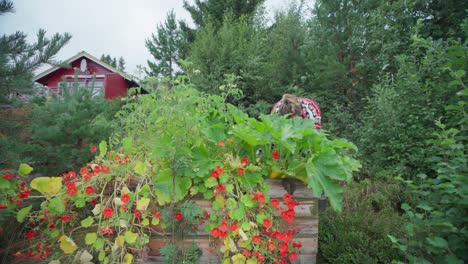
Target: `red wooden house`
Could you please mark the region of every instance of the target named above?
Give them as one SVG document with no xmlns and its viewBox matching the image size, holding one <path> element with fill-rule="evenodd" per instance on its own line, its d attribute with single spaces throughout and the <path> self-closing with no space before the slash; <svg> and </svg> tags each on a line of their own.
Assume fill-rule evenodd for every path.
<svg viewBox="0 0 468 264">
<path fill-rule="evenodd" d="M 57 93 L 61 91 L 64 87 L 72 87 L 76 73 L 77 73 L 78 83 L 78 87 L 83 88 L 93 88 L 93 95 L 97 95 L 103 92 L 104 98 L 109 99 L 122 96 L 126 96 L 129 88 L 138 86 L 138 83 L 125 73 L 98 59 L 84 51 L 82 51 L 64 62 L 72 67 L 66 68 L 55 66 L 45 71 L 33 78 L 34 81 L 50 88 L 51 91 Z"/>
</svg>

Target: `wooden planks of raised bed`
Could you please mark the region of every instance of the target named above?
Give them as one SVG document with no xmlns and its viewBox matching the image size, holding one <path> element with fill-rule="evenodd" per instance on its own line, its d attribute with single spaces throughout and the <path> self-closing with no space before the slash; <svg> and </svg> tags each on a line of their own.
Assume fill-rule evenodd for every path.
<svg viewBox="0 0 468 264">
<path fill-rule="evenodd" d="M 282 227 L 286 230 L 289 229 L 295 229 L 297 232 L 295 236 L 295 240 L 303 245 L 297 261 L 293 262 L 294 264 L 305 263 L 315 263 L 318 246 L 318 227 L 319 223 L 318 212 L 318 197 L 310 190 L 306 188 L 303 184 L 296 182 L 296 189 L 292 196 L 300 203 L 295 208 L 296 216 L 295 221 L 287 226 Z M 198 263 L 209 264 L 211 263 L 215 264 L 219 263 L 222 256 L 220 251 L 214 239 L 200 227 L 196 235 L 186 236 L 184 240 L 179 242 L 181 246 L 188 246 L 194 242 L 203 252 L 201 257 Z M 167 242 L 162 238 L 157 236 L 153 236 L 148 245 L 149 250 L 147 259 L 139 263 L 153 263 L 155 264 L 164 263 L 164 258 L 160 253 L 160 248 Z M 270 188 L 269 194 L 271 198 L 282 198 L 286 192 L 283 187 L 280 180 L 267 180 L 267 184 L 269 184 Z M 202 200 L 196 200 L 195 203 L 209 211 L 211 201 Z"/>
</svg>

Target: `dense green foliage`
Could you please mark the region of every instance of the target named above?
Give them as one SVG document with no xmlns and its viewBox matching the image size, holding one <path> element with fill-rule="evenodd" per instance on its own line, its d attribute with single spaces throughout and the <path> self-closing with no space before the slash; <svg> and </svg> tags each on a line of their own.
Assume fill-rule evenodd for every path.
<svg viewBox="0 0 468 264">
<path fill-rule="evenodd" d="M 92 158 L 89 148 L 109 136 L 115 123 L 113 116 L 120 107 L 120 101 L 108 101 L 101 97 L 92 97 L 91 90 L 74 88 L 72 92 L 66 92 L 63 97 L 53 97 L 32 105 L 28 108 L 24 108 L 21 114 L 5 116 L 2 120 L 2 132 L 4 136 L 0 141 L 0 147 L 2 154 L 4 166 L 13 167 L 22 162 L 27 162 L 34 166 L 37 173 L 48 175 L 56 175 L 69 170 L 77 168 Z M 18 124 L 18 117 L 22 122 Z"/>
<path fill-rule="evenodd" d="M 346 187 L 344 193 L 344 205 L 343 212 L 339 214 L 330 210 L 320 213 L 320 233 L 319 231 L 320 254 L 324 261 L 328 263 L 390 263 L 395 259 L 400 259 L 403 255 L 396 249 L 392 248 L 392 242 L 388 239 L 387 234 L 393 234 L 405 237 L 404 231 L 400 229 L 404 222 L 396 209 L 402 201 L 401 193 L 402 188 L 398 183 L 392 182 L 363 180 L 365 181 L 355 182 Z"/>
</svg>

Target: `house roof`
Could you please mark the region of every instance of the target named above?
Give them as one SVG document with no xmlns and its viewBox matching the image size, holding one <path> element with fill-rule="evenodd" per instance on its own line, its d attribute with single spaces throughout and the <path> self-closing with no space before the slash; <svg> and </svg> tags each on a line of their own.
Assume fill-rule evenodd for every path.
<svg viewBox="0 0 468 264">
<path fill-rule="evenodd" d="M 74 61 L 82 57 L 85 57 L 106 68 L 111 71 L 120 75 L 126 79 L 127 80 L 136 84 L 139 84 L 134 80 L 127 74 L 102 61 L 84 51 L 82 51 L 70 58 L 65 61 L 64 60 L 64 64 L 70 64 Z M 59 66 L 55 66 L 37 75 L 33 78 L 34 83 L 35 82 L 57 70 L 63 68 Z"/>
</svg>

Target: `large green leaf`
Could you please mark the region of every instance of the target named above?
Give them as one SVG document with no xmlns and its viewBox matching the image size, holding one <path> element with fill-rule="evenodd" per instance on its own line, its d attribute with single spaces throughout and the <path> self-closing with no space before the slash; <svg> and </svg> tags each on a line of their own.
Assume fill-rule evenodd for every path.
<svg viewBox="0 0 468 264">
<path fill-rule="evenodd" d="M 154 191 L 158 198 L 158 202 L 161 206 L 171 202 L 176 202 L 181 200 L 185 197 L 189 190 L 191 186 L 191 182 L 190 178 L 186 177 L 178 176 L 173 176 L 171 169 L 167 169 L 159 172 L 154 178 Z"/>
<path fill-rule="evenodd" d="M 30 185 L 33 189 L 37 190 L 43 194 L 53 195 L 57 194 L 60 190 L 62 186 L 62 178 L 60 177 L 37 177 L 32 180 Z"/>
<path fill-rule="evenodd" d="M 63 198 L 56 197 L 51 199 L 50 200 L 49 205 L 49 209 L 51 212 L 59 215 L 64 213 L 66 209 Z"/>
</svg>

